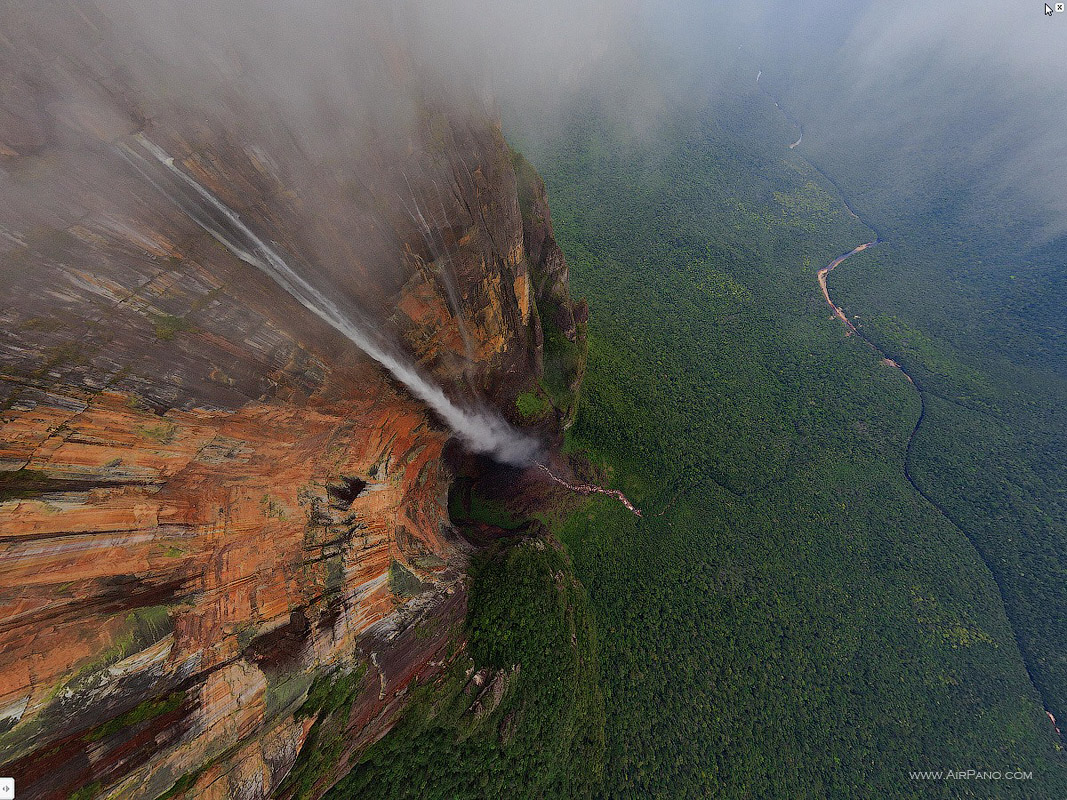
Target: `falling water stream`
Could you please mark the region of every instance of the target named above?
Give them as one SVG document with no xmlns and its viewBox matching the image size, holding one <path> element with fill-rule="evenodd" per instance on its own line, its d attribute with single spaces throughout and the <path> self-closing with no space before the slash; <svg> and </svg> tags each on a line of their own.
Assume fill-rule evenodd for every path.
<svg viewBox="0 0 1067 800">
<path fill-rule="evenodd" d="M 373 332 L 375 327 L 357 308 L 342 309 L 292 268 L 277 250 L 266 243 L 226 204 L 175 164 L 173 157 L 140 133 L 131 138 L 136 145 L 120 144 L 120 153 L 139 173 L 200 226 L 240 259 L 260 270 L 306 308 L 346 337 L 434 410 L 471 451 L 489 454 L 500 462 L 521 467 L 536 466 L 558 484 L 581 495 L 602 494 L 615 498 L 639 518 L 642 513 L 619 491 L 588 484 L 573 484 L 557 475 L 541 460 L 542 448 L 537 440 L 517 430 L 492 410 L 460 407 L 414 365 Z M 412 216 L 436 259 L 443 261 L 433 245 L 430 231 L 413 192 L 417 212 Z"/>
<path fill-rule="evenodd" d="M 535 439 L 520 432 L 491 410 L 460 407 L 413 364 L 373 333 L 374 326 L 355 309 L 343 310 L 289 266 L 284 258 L 249 228 L 232 209 L 175 164 L 172 157 L 142 134 L 136 134 L 132 140 L 161 167 L 170 180 L 159 180 L 161 170 L 130 144 L 120 144 L 120 152 L 132 166 L 200 226 L 240 259 L 260 270 L 310 311 L 341 333 L 409 389 L 413 395 L 428 404 L 472 451 L 486 453 L 502 462 L 518 466 L 530 465 L 540 453 L 540 445 Z"/>
</svg>

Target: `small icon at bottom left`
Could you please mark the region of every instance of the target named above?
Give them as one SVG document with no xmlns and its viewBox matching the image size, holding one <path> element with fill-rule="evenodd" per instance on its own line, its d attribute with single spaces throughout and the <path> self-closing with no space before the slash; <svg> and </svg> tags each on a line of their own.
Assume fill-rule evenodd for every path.
<svg viewBox="0 0 1067 800">
<path fill-rule="evenodd" d="M 15 779 L 12 777 L 0 777 L 0 800 L 14 800 L 16 796 L 15 793 Z"/>
</svg>

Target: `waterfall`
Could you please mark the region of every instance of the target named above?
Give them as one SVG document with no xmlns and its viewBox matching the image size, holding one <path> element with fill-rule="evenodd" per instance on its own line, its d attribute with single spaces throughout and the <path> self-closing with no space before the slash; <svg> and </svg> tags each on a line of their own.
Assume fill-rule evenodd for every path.
<svg viewBox="0 0 1067 800">
<path fill-rule="evenodd" d="M 413 363 L 372 333 L 374 326 L 356 309 L 343 310 L 293 269 L 279 253 L 250 229 L 233 210 L 179 167 L 166 152 L 141 134 L 132 137 L 142 149 L 159 163 L 184 191 L 176 191 L 153 177 L 152 164 L 128 144 L 120 144 L 120 152 L 133 167 L 199 225 L 241 260 L 260 270 L 310 311 L 341 333 L 410 390 L 413 395 L 427 404 L 472 451 L 486 453 L 502 462 L 518 466 L 533 463 L 541 448 L 535 439 L 517 430 L 492 410 L 464 408 L 455 403 Z"/>
</svg>

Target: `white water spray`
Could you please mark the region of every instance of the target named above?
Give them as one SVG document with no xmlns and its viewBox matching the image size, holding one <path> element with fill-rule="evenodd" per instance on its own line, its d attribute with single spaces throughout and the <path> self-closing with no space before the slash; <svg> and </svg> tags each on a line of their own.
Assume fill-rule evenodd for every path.
<svg viewBox="0 0 1067 800">
<path fill-rule="evenodd" d="M 355 313 L 343 311 L 292 269 L 279 253 L 257 236 L 233 210 L 176 165 L 172 157 L 140 133 L 133 139 L 196 197 L 170 191 L 152 176 L 149 163 L 128 145 L 121 145 L 121 152 L 136 169 L 192 219 L 240 259 L 260 270 L 310 311 L 336 329 L 377 362 L 421 400 L 428 404 L 472 451 L 486 453 L 505 463 L 521 466 L 533 463 L 541 448 L 536 440 L 518 431 L 489 409 L 473 410 L 457 406 L 415 366 L 367 331 L 371 328 L 365 321 L 357 321 Z"/>
</svg>

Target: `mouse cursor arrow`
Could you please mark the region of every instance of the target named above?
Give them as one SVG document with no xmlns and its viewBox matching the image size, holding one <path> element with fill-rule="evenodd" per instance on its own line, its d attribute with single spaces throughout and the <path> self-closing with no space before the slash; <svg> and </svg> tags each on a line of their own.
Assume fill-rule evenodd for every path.
<svg viewBox="0 0 1067 800">
<path fill-rule="evenodd" d="M 1054 12 L 1052 7 L 1046 3 L 1044 6 L 1044 12 L 1046 16 L 1052 16 Z"/>
</svg>

